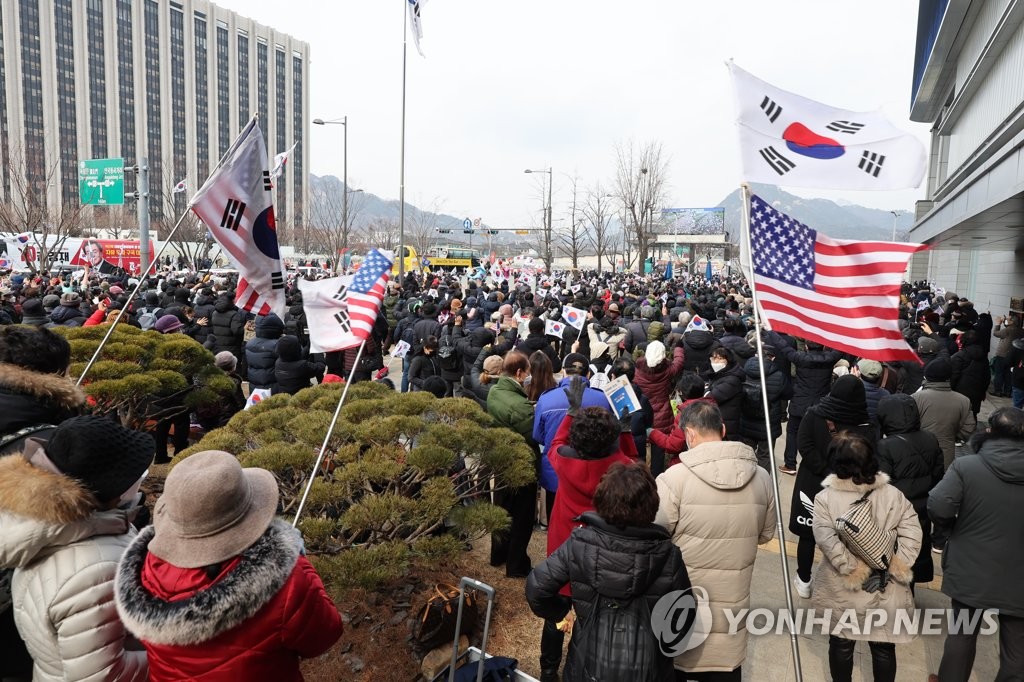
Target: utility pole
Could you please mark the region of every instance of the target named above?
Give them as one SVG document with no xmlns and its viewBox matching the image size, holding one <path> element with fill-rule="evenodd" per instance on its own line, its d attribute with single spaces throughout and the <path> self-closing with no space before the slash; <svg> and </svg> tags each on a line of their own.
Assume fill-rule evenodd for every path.
<svg viewBox="0 0 1024 682">
<path fill-rule="evenodd" d="M 148 274 L 150 266 L 150 202 L 149 169 L 148 158 L 143 157 L 138 161 L 137 172 L 137 209 L 140 237 L 140 266 L 141 276 L 144 277 Z"/>
</svg>

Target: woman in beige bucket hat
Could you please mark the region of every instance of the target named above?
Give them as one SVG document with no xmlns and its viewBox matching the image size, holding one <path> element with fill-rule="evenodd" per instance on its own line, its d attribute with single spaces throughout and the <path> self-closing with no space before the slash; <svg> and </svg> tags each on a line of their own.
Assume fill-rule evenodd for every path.
<svg viewBox="0 0 1024 682">
<path fill-rule="evenodd" d="M 301 535 L 283 521 L 274 519 L 278 501 L 278 487 L 272 473 L 259 468 L 242 468 L 233 454 L 207 450 L 188 457 L 172 470 L 154 510 L 154 525 L 143 530 L 121 558 L 116 583 L 117 608 L 127 628 L 143 642 L 150 659 L 150 680 L 272 680 L 285 682 L 303 680 L 299 668 L 300 657 L 315 657 L 330 648 L 342 633 L 340 615 L 324 589 L 321 579 L 303 553 Z"/>
</svg>

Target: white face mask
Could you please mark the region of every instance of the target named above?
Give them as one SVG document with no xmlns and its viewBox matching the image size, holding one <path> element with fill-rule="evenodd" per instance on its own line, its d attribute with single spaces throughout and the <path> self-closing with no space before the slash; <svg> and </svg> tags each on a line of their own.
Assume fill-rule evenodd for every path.
<svg viewBox="0 0 1024 682">
<path fill-rule="evenodd" d="M 711 366 L 714 372 L 720 371 L 727 366 L 727 362 L 711 362 Z"/>
</svg>

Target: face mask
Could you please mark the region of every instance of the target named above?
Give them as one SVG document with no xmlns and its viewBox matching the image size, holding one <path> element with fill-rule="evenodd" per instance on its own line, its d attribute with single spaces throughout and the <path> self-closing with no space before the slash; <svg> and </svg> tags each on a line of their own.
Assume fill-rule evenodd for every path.
<svg viewBox="0 0 1024 682">
<path fill-rule="evenodd" d="M 717 372 L 722 370 L 727 366 L 727 362 L 712 362 L 711 365 L 713 371 Z"/>
</svg>

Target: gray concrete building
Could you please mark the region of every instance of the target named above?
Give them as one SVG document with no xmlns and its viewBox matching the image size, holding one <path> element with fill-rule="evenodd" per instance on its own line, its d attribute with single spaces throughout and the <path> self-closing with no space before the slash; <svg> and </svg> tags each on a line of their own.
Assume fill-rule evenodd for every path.
<svg viewBox="0 0 1024 682">
<path fill-rule="evenodd" d="M 308 204 L 309 181 L 307 141 L 309 124 L 309 45 L 204 0 L 3 0 L 0 4 L 0 161 L 5 171 L 0 179 L 0 199 L 18 201 L 25 190 L 8 170 L 18 171 L 26 177 L 28 190 L 52 204 L 78 201 L 77 166 L 81 159 L 123 157 L 128 166 L 147 156 L 151 167 L 151 209 L 154 220 L 183 211 L 190 195 L 203 183 L 240 130 L 257 111 L 271 157 L 299 142 L 283 176 L 277 183 L 276 215 L 281 224 L 303 225 Z M 172 195 L 171 188 L 184 178 L 188 191 Z M 126 190 L 134 190 L 134 178 L 126 173 Z"/>
<path fill-rule="evenodd" d="M 928 279 L 974 301 L 981 312 L 990 309 L 994 315 L 1005 313 L 1012 298 L 1024 296 L 1024 57 L 1024 3 L 1013 0 L 920 0 L 910 119 L 932 124 L 926 200 L 918 202 L 916 220 L 908 238 L 931 245 L 933 250 L 915 256 L 910 272 L 911 279 Z"/>
</svg>

